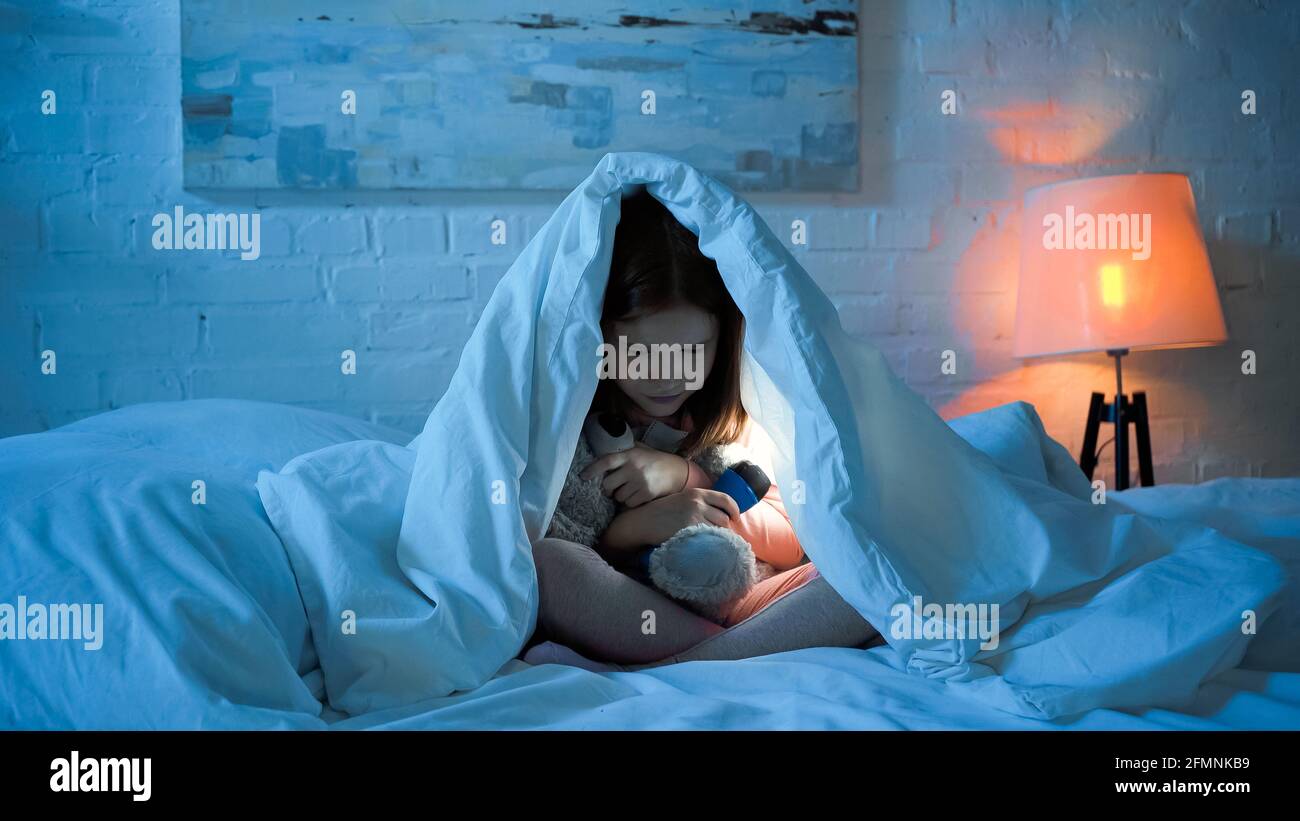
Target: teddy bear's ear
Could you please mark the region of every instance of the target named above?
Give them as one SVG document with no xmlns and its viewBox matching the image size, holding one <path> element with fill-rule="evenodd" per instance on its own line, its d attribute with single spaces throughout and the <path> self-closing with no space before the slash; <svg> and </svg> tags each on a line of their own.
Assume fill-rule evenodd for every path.
<svg viewBox="0 0 1300 821">
<path fill-rule="evenodd" d="M 594 454 L 599 457 L 629 449 L 635 445 L 635 438 L 630 427 L 622 417 L 612 413 L 591 413 L 584 422 L 582 438 Z"/>
</svg>

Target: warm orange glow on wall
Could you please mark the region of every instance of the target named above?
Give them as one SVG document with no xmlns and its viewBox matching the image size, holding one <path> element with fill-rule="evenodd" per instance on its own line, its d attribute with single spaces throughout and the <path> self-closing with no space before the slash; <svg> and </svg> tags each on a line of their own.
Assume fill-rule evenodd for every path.
<svg viewBox="0 0 1300 821">
<path fill-rule="evenodd" d="M 1008 160 L 1022 165 L 1057 166 L 1078 163 L 1094 156 L 1126 123 L 1120 108 L 1103 99 L 1091 100 L 1085 104 L 1069 103 L 1049 98 L 1041 102 L 1021 102 L 979 112 L 977 117 L 988 125 L 985 130 L 986 139 Z"/>
<path fill-rule="evenodd" d="M 1146 102 L 1150 89 L 1134 85 L 1122 85 L 1081 79 L 1049 88 L 1023 88 L 1026 96 L 1010 100 L 996 93 L 972 95 L 972 121 L 1010 168 L 1044 172 L 1052 176 L 1065 172 L 1064 166 L 1137 158 L 1124 135 L 1131 129 L 1150 128 L 1140 121 L 1140 114 L 1147 110 Z M 1030 186 L 1043 181 L 1040 174 L 1016 174 L 1020 181 Z"/>
</svg>

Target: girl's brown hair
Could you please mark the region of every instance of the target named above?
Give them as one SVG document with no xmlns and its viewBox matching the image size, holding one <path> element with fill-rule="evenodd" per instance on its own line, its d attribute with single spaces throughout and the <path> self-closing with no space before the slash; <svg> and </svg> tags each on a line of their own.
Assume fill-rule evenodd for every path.
<svg viewBox="0 0 1300 821">
<path fill-rule="evenodd" d="M 740 372 L 745 319 L 727 291 L 715 262 L 700 251 L 697 236 L 678 222 L 663 204 L 644 190 L 622 199 L 620 220 L 616 228 L 609 280 L 605 295 L 601 324 L 607 340 L 612 336 L 612 322 L 633 318 L 678 304 L 692 305 L 714 316 L 718 322 L 718 340 L 713 368 L 702 386 L 682 407 L 691 417 L 695 427 L 679 448 L 680 453 L 690 459 L 709 447 L 735 442 L 741 435 L 748 418 L 740 399 Z M 630 401 L 614 384 L 601 380 L 592 408 L 625 415 Z"/>
</svg>

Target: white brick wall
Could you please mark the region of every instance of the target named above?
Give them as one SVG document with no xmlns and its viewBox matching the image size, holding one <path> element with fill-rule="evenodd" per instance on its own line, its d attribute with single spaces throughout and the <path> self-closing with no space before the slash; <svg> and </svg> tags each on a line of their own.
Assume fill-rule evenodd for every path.
<svg viewBox="0 0 1300 821">
<path fill-rule="evenodd" d="M 857 195 L 750 197 L 781 237 L 796 218 L 809 225 L 808 245 L 791 248 L 837 303 L 847 329 L 878 344 L 906 379 L 947 416 L 1021 398 L 1037 404 L 1051 432 L 1077 454 L 1088 392 L 1114 390 L 1110 362 L 1101 354 L 1022 364 L 1011 357 L 1021 195 L 1028 187 L 1057 179 L 1140 170 L 1186 172 L 1192 178 L 1232 337 L 1220 348 L 1135 354 L 1126 361 L 1126 387 L 1149 390 L 1158 481 L 1199 481 L 1226 475 L 1300 475 L 1300 333 L 1300 86 L 1300 5 L 1282 2 L 1074 2 L 1065 0 L 884 0 L 864 3 L 861 15 L 862 180 Z M 0 31 L 0 48 L 17 57 L 2 69 L 6 117 L 0 120 L 0 358 L 0 435 L 34 431 L 133 402 L 213 396 L 256 397 L 345 412 L 416 430 L 443 388 L 493 286 L 563 194 L 372 193 L 351 195 L 278 192 L 208 201 L 182 190 L 179 151 L 178 3 L 85 1 L 32 10 L 26 29 Z M 258 207 L 262 215 L 262 258 L 254 268 L 229 255 L 168 254 L 150 248 L 151 216 L 178 205 L 194 211 Z M 37 114 L 41 89 L 59 90 L 58 123 Z M 360 373 L 342 378 L 337 358 L 344 347 L 358 351 Z M 59 350 L 58 380 L 39 375 L 39 352 Z M 507 224 L 508 244 L 492 246 L 488 226 L 498 217 Z M 1258 94 L 1258 114 L 1242 115 L 1239 94 L 1248 87 Z M 940 374 L 940 355 L 948 348 L 958 352 L 958 374 Z M 1258 352 L 1259 374 L 1239 372 L 1243 348 Z M 955 91 L 959 114 L 940 113 L 940 94 Z M 1113 451 L 1106 449 L 1099 475 L 1106 479 Z"/>
</svg>

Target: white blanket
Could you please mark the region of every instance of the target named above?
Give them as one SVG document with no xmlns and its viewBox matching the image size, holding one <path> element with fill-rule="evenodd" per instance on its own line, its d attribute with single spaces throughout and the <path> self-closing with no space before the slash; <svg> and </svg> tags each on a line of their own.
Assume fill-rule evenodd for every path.
<svg viewBox="0 0 1300 821">
<path fill-rule="evenodd" d="M 1025 405 L 997 417 L 1004 430 L 978 450 L 955 432 L 893 374 L 876 348 L 846 336 L 828 299 L 745 201 L 690 167 L 657 154 L 608 154 L 528 244 L 493 294 L 447 390 L 411 448 L 359 442 L 304 456 L 258 481 L 265 507 L 289 551 L 309 612 L 332 706 L 349 714 L 401 705 L 481 685 L 518 652 L 535 626 L 538 593 L 529 544 L 545 531 L 596 386 L 600 312 L 621 196 L 643 185 L 697 236 L 747 319 L 744 406 L 771 438 L 777 483 L 802 490 L 803 503 L 788 505 L 800 542 L 834 588 L 885 635 L 911 673 L 941 679 L 1000 710 L 1045 719 L 1093 708 L 1185 703 L 1203 679 L 1238 662 L 1250 638 L 1242 613 L 1267 618 L 1284 577 L 1272 558 L 1198 525 L 1149 518 L 1090 501 L 1088 483 Z M 914 603 L 998 608 L 996 648 L 950 618 L 926 619 L 920 635 L 900 636 L 897 606 Z"/>
</svg>

